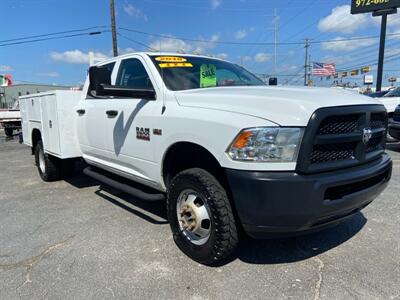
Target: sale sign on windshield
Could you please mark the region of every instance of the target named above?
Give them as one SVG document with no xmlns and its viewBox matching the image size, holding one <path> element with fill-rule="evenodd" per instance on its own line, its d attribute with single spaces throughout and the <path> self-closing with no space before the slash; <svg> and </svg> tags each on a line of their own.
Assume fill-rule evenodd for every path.
<svg viewBox="0 0 400 300">
<path fill-rule="evenodd" d="M 400 0 L 352 0 L 351 11 L 352 14 L 355 14 L 371 12 L 382 10 L 390 9 L 400 7 Z"/>
</svg>

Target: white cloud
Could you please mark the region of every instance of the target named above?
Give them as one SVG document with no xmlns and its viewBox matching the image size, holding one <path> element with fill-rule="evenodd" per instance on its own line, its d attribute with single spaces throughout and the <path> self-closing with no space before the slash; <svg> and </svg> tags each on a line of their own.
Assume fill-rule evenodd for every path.
<svg viewBox="0 0 400 300">
<path fill-rule="evenodd" d="M 260 63 L 268 61 L 272 58 L 271 57 L 269 54 L 265 53 L 257 53 L 254 57 L 254 59 L 255 61 Z"/>
<path fill-rule="evenodd" d="M 341 5 L 343 6 L 338 6 L 333 9 L 332 10 L 331 14 L 323 18 L 319 21 L 318 28 L 321 32 L 333 32 L 348 33 L 352 33 L 358 30 L 366 27 L 370 24 L 371 18 L 368 14 L 361 14 L 351 15 L 350 11 L 351 9 L 350 5 Z"/>
<path fill-rule="evenodd" d="M 245 56 L 241 57 L 241 59 L 243 62 L 247 62 L 252 60 L 252 57 L 250 56 Z"/>
<path fill-rule="evenodd" d="M 169 38 L 162 38 L 154 41 L 148 46 L 151 48 L 158 51 L 171 52 L 178 52 L 203 54 L 207 52 L 206 51 L 215 47 L 215 42 L 219 41 L 219 34 L 213 34 L 209 39 L 205 39 L 201 37 L 195 42 L 187 42 L 180 39 L 177 39 L 172 36 Z"/>
<path fill-rule="evenodd" d="M 214 57 L 219 58 L 225 60 L 227 59 L 229 55 L 226 53 L 221 53 L 213 55 Z"/>
<path fill-rule="evenodd" d="M 146 14 L 145 14 L 139 9 L 130 3 L 126 2 L 123 6 L 123 10 L 124 10 L 126 14 L 133 17 L 142 19 L 146 21 L 147 23 L 148 19 L 148 18 Z"/>
<path fill-rule="evenodd" d="M 75 49 L 76 50 L 71 50 L 63 52 L 51 52 L 50 54 L 50 58 L 55 61 L 59 62 L 63 62 L 73 64 L 88 64 L 89 62 L 89 52 L 82 52 L 81 50 Z M 99 61 L 107 59 L 110 56 L 106 54 L 101 52 L 93 52 L 95 60 Z"/>
<path fill-rule="evenodd" d="M 80 50 L 76 49 L 74 50 L 70 50 L 62 52 L 54 52 L 56 51 L 50 53 L 50 58 L 54 61 L 67 63 L 72 64 L 89 64 L 89 52 L 84 52 Z M 112 57 L 112 49 L 106 53 L 97 51 L 93 51 L 94 61 L 98 62 Z M 118 48 L 119 55 L 127 54 L 135 52 L 135 49 L 129 47 L 127 48 Z"/>
<path fill-rule="evenodd" d="M 210 0 L 212 9 L 216 9 L 221 5 L 222 1 L 223 0 Z"/>
<path fill-rule="evenodd" d="M 342 65 L 352 61 L 353 59 L 354 61 L 354 57 L 350 55 L 344 55 L 342 56 L 327 56 L 323 57 L 321 61 L 325 63 L 333 63 L 336 65 Z"/>
<path fill-rule="evenodd" d="M 337 52 L 350 51 L 355 50 L 359 48 L 370 46 L 376 43 L 376 40 L 371 39 L 349 40 L 345 40 L 344 41 L 342 37 L 338 37 L 332 40 L 333 41 L 337 40 L 337 42 L 325 42 L 321 44 L 321 48 L 324 50 L 328 50 Z"/>
<path fill-rule="evenodd" d="M 0 65 L 0 72 L 8 72 L 13 70 L 14 69 L 10 66 L 6 65 Z"/>
<path fill-rule="evenodd" d="M 136 50 L 130 47 L 128 47 L 123 49 L 118 49 L 119 55 L 127 54 L 132 53 L 136 52 L 134 51 Z"/>
<path fill-rule="evenodd" d="M 235 34 L 235 38 L 238 39 L 242 39 L 246 37 L 247 36 L 247 32 L 244 28 L 243 30 L 238 30 Z"/>
<path fill-rule="evenodd" d="M 280 66 L 278 70 L 278 72 L 283 72 L 281 73 L 288 72 L 292 72 L 298 70 L 298 66 L 290 64 L 285 64 L 281 66 Z"/>
<path fill-rule="evenodd" d="M 53 71 L 49 72 L 37 73 L 38 76 L 48 77 L 55 78 L 59 77 L 60 75 L 58 72 Z"/>
</svg>

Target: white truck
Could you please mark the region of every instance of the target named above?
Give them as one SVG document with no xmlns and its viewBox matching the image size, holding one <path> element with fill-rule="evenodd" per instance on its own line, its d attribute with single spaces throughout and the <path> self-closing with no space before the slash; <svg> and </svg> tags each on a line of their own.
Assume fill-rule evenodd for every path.
<svg viewBox="0 0 400 300">
<path fill-rule="evenodd" d="M 166 200 L 169 222 L 177 246 L 190 257 L 203 264 L 219 264 L 233 254 L 239 242 L 239 231 L 256 238 L 295 235 L 314 231 L 335 225 L 358 212 L 374 200 L 386 188 L 391 176 L 392 162 L 385 150 L 385 139 L 387 128 L 387 113 L 383 105 L 374 100 L 342 90 L 298 87 L 268 87 L 258 78 L 238 65 L 210 57 L 169 53 L 136 53 L 110 59 L 91 67 L 82 92 L 61 91 L 21 97 L 24 142 L 32 148 L 40 176 L 46 181 L 60 179 L 64 173 L 70 173 L 75 159 L 83 159 L 88 165 L 84 173 L 106 184 L 149 201 Z"/>
<path fill-rule="evenodd" d="M 15 130 L 17 130 L 21 129 L 21 121 L 20 110 L 18 109 L 0 109 L 0 128 L 4 128 L 4 131 L 7 137 L 12 137 L 14 133 Z"/>
<path fill-rule="evenodd" d="M 391 90 L 383 96 L 376 99 L 380 100 L 385 107 L 388 113 L 389 123 L 390 125 L 393 121 L 393 116 L 395 112 L 397 106 L 400 105 L 400 87 Z M 397 135 L 392 135 L 390 130 L 388 133 L 387 140 L 389 142 L 395 142 L 399 141 L 398 137 L 395 136 Z"/>
</svg>

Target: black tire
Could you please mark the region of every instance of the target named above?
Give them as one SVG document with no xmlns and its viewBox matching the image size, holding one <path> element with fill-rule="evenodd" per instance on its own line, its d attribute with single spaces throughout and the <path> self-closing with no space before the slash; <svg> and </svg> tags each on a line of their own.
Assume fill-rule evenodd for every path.
<svg viewBox="0 0 400 300">
<path fill-rule="evenodd" d="M 39 174 L 43 181 L 47 181 L 46 182 L 59 180 L 61 176 L 60 162 L 57 158 L 47 155 L 49 154 L 44 153 L 44 150 L 42 141 L 39 141 L 36 146 L 35 149 L 35 163 L 38 169 Z M 40 156 L 44 157 L 43 158 L 43 163 L 44 163 L 41 168 L 40 164 Z"/>
<path fill-rule="evenodd" d="M 219 265 L 232 256 L 237 248 L 238 242 L 238 235 L 234 217 L 230 203 L 225 190 L 213 175 L 202 169 L 195 168 L 187 170 L 181 172 L 174 177 L 168 190 L 167 201 L 167 208 L 168 218 L 175 242 L 180 249 L 188 256 L 199 263 L 207 265 Z M 207 206 L 210 217 L 211 226 L 209 238 L 203 245 L 197 245 L 193 243 L 185 236 L 180 228 L 177 211 L 177 201 L 182 192 L 188 189 L 194 190 L 201 196 Z"/>
<path fill-rule="evenodd" d="M 12 137 L 13 135 L 13 129 L 11 128 L 5 128 L 4 131 L 6 136 L 8 137 Z"/>
<path fill-rule="evenodd" d="M 386 140 L 387 143 L 395 143 L 399 141 L 399 140 L 389 135 L 389 133 L 387 133 Z"/>
</svg>

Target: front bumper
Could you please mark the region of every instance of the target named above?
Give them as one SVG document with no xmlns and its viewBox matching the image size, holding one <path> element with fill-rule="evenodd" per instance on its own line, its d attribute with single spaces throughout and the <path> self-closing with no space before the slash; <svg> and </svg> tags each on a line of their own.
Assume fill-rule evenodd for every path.
<svg viewBox="0 0 400 300">
<path fill-rule="evenodd" d="M 246 232 L 251 236 L 257 238 L 264 238 L 280 236 L 296 235 L 325 228 L 337 223 L 359 211 L 373 201 L 386 187 L 391 177 L 392 163 L 389 155 L 385 154 L 380 158 L 363 166 L 311 175 L 302 175 L 292 172 L 260 172 L 225 169 L 238 216 Z"/>
<path fill-rule="evenodd" d="M 392 121 L 389 125 L 389 135 L 395 138 L 400 140 L 400 122 L 398 122 Z"/>
</svg>

